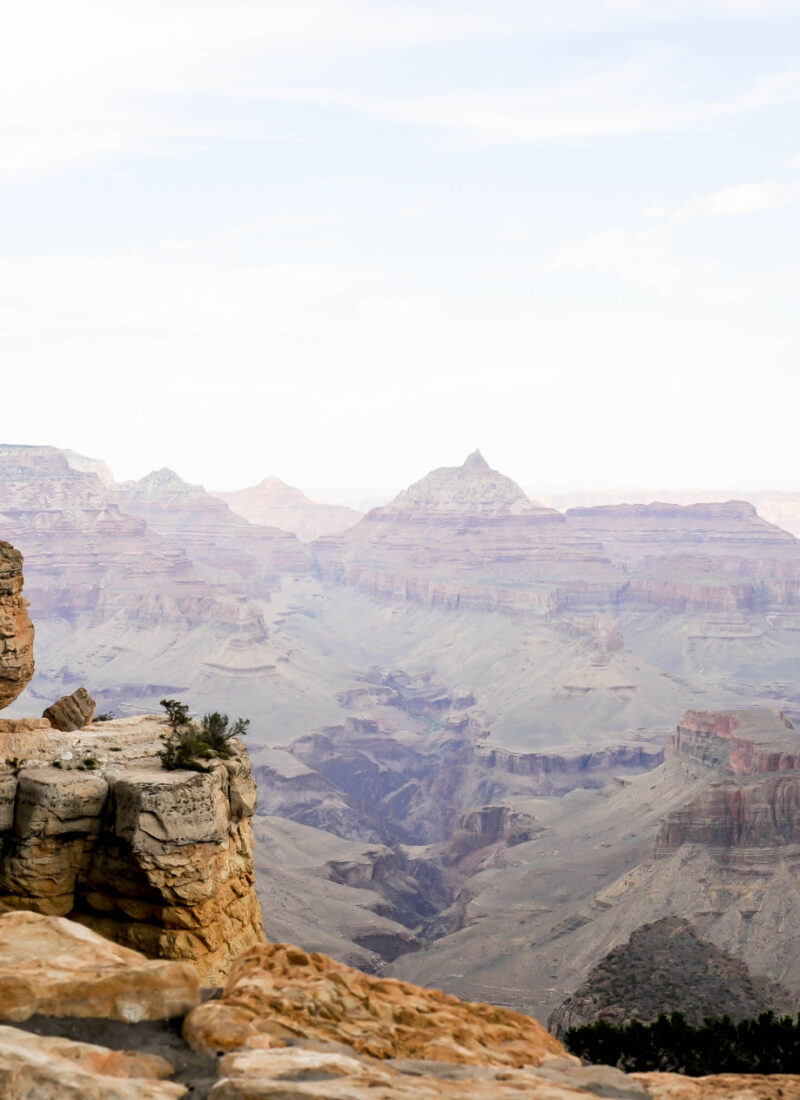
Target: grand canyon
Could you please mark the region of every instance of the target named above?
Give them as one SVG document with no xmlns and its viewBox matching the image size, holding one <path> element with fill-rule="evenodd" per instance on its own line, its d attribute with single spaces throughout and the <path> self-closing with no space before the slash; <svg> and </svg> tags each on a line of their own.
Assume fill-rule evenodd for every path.
<svg viewBox="0 0 800 1100">
<path fill-rule="evenodd" d="M 6 777 L 0 909 L 65 917 L 144 955 L 189 961 L 206 983 L 224 983 L 234 957 L 263 941 L 292 943 L 362 972 L 551 1021 L 615 1018 L 629 1009 L 602 1001 L 603 959 L 666 918 L 680 922 L 661 944 L 707 942 L 737 984 L 730 1003 L 792 1010 L 800 993 L 796 932 L 800 915 L 800 746 L 798 692 L 792 675 L 800 655 L 800 541 L 746 501 L 581 505 L 562 512 L 534 501 L 475 451 L 460 466 L 439 468 L 367 515 L 316 504 L 268 479 L 252 491 L 215 495 L 167 470 L 118 484 L 102 462 L 49 446 L 0 446 L 4 650 L 0 657 Z M 198 715 L 216 710 L 250 718 L 247 746 L 208 774 L 160 771 L 164 697 L 180 698 Z M 70 707 L 92 707 L 56 734 L 54 700 L 78 691 Z M 196 1031 L 234 1026 L 213 1014 Z"/>
</svg>

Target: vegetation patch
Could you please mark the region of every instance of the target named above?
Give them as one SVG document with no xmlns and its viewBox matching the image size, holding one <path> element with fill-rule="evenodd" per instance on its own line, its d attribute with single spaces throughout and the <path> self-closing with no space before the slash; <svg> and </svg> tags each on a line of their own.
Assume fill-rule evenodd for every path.
<svg viewBox="0 0 800 1100">
<path fill-rule="evenodd" d="M 800 1017 L 776 1016 L 772 1011 L 735 1023 L 727 1016 L 705 1019 L 701 1026 L 695 1027 L 688 1023 L 682 1013 L 675 1011 L 668 1016 L 662 1014 L 650 1025 L 634 1020 L 626 1026 L 615 1026 L 605 1021 L 570 1029 L 566 1034 L 565 1043 L 569 1051 L 587 1062 L 615 1066 L 627 1072 L 672 1072 L 695 1076 L 729 1073 L 754 1074 L 800 1074 Z"/>
<path fill-rule="evenodd" d="M 161 736 L 165 746 L 158 754 L 165 770 L 191 770 L 205 773 L 211 770 L 211 765 L 205 761 L 230 758 L 234 752 L 231 740 L 244 736 L 249 725 L 249 719 L 240 718 L 231 724 L 227 715 L 215 712 L 204 715 L 200 723 L 189 717 L 187 705 L 175 699 L 162 699 L 159 704 L 165 709 L 170 732 Z"/>
</svg>

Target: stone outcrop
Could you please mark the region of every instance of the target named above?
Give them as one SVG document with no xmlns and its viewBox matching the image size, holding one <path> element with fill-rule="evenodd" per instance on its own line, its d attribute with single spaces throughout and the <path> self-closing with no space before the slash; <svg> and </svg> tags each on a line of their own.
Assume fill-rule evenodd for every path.
<svg viewBox="0 0 800 1100">
<path fill-rule="evenodd" d="M 316 502 L 310 499 L 300 490 L 288 485 L 276 477 L 267 477 L 256 486 L 231 492 L 219 492 L 214 494 L 226 503 L 233 512 L 252 523 L 276 528 L 294 533 L 301 541 L 311 541 L 322 536 L 340 533 L 357 523 L 362 517 L 362 513 L 352 508 Z"/>
<path fill-rule="evenodd" d="M 22 1022 L 37 1014 L 61 1017 L 96 1017 L 133 1022 L 171 1018 L 184 1015 L 200 1003 L 200 986 L 197 972 L 191 963 L 148 959 L 140 953 L 121 946 L 72 921 L 27 911 L 19 911 L 0 915 L 0 1020 Z"/>
<path fill-rule="evenodd" d="M 43 718 L 47 719 L 52 727 L 59 730 L 68 732 L 80 729 L 90 724 L 94 717 L 96 704 L 85 688 L 82 687 L 70 695 L 62 697 L 43 711 Z"/>
<path fill-rule="evenodd" d="M 27 611 L 28 601 L 22 597 L 23 582 L 21 553 L 8 543 L 0 540 L 0 709 L 6 706 L 20 695 L 32 677 L 34 670 L 33 645 L 34 629 Z"/>
<path fill-rule="evenodd" d="M 16 1028 L 0 1026 L 0 1094 L 7 1100 L 29 1100 L 35 1096 L 38 1100 L 178 1100 L 187 1093 L 186 1086 L 162 1079 L 172 1074 L 172 1066 L 159 1056 L 110 1050 L 104 1047 L 59 1037 L 44 1037 L 27 1033 Z"/>
<path fill-rule="evenodd" d="M 563 1039 L 568 1029 L 604 1021 L 621 1027 L 635 1019 L 649 1024 L 661 1013 L 682 1012 L 692 1026 L 701 1026 L 704 1018 L 717 1016 L 723 1010 L 735 1023 L 771 1010 L 780 1015 L 795 1014 L 798 1000 L 784 987 L 768 979 L 752 976 L 745 963 L 705 941 L 687 920 L 676 917 L 667 917 L 634 931 L 627 943 L 614 949 L 593 968 L 584 983 L 552 1013 L 548 1022 L 551 1032 Z"/>
<path fill-rule="evenodd" d="M 234 956 L 263 937 L 260 910 L 254 891 L 250 818 L 255 810 L 255 790 L 246 753 L 237 742 L 232 759 L 213 762 L 209 772 L 163 770 L 158 756 L 166 726 L 157 719 L 139 718 L 107 722 L 70 733 L 43 728 L 25 733 L 30 757 L 16 774 L 10 770 L 0 777 L 0 912 L 25 908 L 48 915 L 71 916 L 113 940 L 151 956 L 192 961 L 206 984 L 220 982 Z M 4 743 L 15 743 L 9 730 L 0 732 L 0 758 L 5 758 Z"/>
<path fill-rule="evenodd" d="M 539 1065 L 548 1055 L 564 1056 L 564 1049 L 537 1021 L 507 1009 L 461 1001 L 455 997 L 394 980 L 371 977 L 317 953 L 310 954 L 289 944 L 270 944 L 251 948 L 236 960 L 220 999 L 198 1007 L 189 1014 L 184 1025 L 184 1036 L 194 1049 L 229 1052 L 260 1036 L 274 1045 L 299 1038 L 346 1044 L 358 1053 L 377 1058 L 418 1058 L 462 1064 L 512 1067 Z"/>
</svg>

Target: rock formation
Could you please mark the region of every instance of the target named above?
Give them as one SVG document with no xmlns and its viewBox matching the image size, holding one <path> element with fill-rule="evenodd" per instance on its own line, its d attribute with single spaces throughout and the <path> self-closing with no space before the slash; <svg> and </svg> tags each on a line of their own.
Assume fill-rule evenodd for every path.
<svg viewBox="0 0 800 1100">
<path fill-rule="evenodd" d="M 229 492 L 219 492 L 215 494 L 229 506 L 233 512 L 252 523 L 276 528 L 293 533 L 303 541 L 311 541 L 322 536 L 341 533 L 362 519 L 362 513 L 354 509 L 338 505 L 324 504 L 311 500 L 300 490 L 286 484 L 276 477 L 267 477 L 257 485 L 250 488 Z"/>
<path fill-rule="evenodd" d="M 43 718 L 47 719 L 53 728 L 68 732 L 80 729 L 91 723 L 94 717 L 96 704 L 85 688 L 81 687 L 75 692 L 68 696 L 63 696 L 43 712 Z"/>
<path fill-rule="evenodd" d="M 193 1048 L 218 1052 L 236 1049 L 259 1035 L 280 1045 L 284 1040 L 297 1038 L 345 1043 L 358 1053 L 378 1058 L 415 1058 L 476 1065 L 516 1067 L 539 1065 L 548 1055 L 563 1056 L 565 1050 L 537 1021 L 514 1012 L 488 1005 L 472 1004 L 434 990 L 428 990 L 405 983 L 368 976 L 317 953 L 311 954 L 289 944 L 270 944 L 248 949 L 234 964 L 220 999 L 208 1002 L 191 1012 L 184 1023 L 184 1036 Z"/>
<path fill-rule="evenodd" d="M 158 755 L 166 726 L 155 718 L 137 718 L 108 722 L 71 733 L 54 730 L 43 721 L 40 728 L 15 730 L 12 722 L 0 735 L 0 760 L 18 754 L 24 744 L 27 758 L 0 778 L 0 911 L 30 909 L 45 914 L 71 916 L 119 943 L 157 957 L 192 961 L 207 984 L 223 978 L 233 957 L 263 937 L 260 911 L 254 889 L 250 818 L 255 810 L 255 789 L 245 751 L 240 745 L 230 760 L 214 762 L 209 773 L 163 770 Z"/>
<path fill-rule="evenodd" d="M 447 1100 L 701 1100 L 734 1095 L 756 1100 L 799 1100 L 800 1078 L 789 1076 L 682 1078 L 666 1074 L 626 1075 L 611 1066 L 583 1066 L 533 1019 L 489 1005 L 472 1004 L 406 983 L 375 979 L 287 944 L 250 948 L 236 963 L 221 998 L 198 1004 L 197 978 L 188 964 L 151 962 L 61 918 L 16 913 L 0 918 L 0 985 L 3 1005 L 11 1006 L 15 1025 L 0 1024 L 0 1092 L 9 1100 L 177 1100 L 188 1091 L 199 1100 Z M 175 1026 L 186 1010 L 182 1030 L 193 1050 L 182 1040 Z M 35 1006 L 38 1014 L 23 1018 Z"/>
<path fill-rule="evenodd" d="M 22 1022 L 35 1015 L 62 1017 L 99 1017 L 130 1022 L 171 1018 L 184 1015 L 200 1003 L 200 985 L 197 971 L 191 963 L 148 959 L 140 953 L 118 945 L 73 921 L 26 911 L 16 911 L 0 916 L 0 1020 Z"/>
<path fill-rule="evenodd" d="M 34 669 L 33 646 L 34 629 L 27 611 L 28 601 L 22 597 L 23 578 L 22 573 L 22 555 L 7 542 L 0 541 L 0 710 L 18 697 L 33 676 Z"/>
<path fill-rule="evenodd" d="M 705 941 L 687 920 L 676 917 L 666 917 L 634 931 L 627 943 L 615 948 L 592 969 L 584 983 L 551 1014 L 548 1025 L 552 1033 L 562 1039 L 570 1028 L 592 1024 L 601 1020 L 621 1027 L 635 1019 L 649 1024 L 661 1013 L 682 1012 L 690 1025 L 701 1026 L 705 1018 L 717 1016 L 723 1012 L 735 1022 L 772 1011 L 779 1015 L 795 1015 L 798 998 L 778 983 L 751 975 L 745 963 Z"/>
</svg>

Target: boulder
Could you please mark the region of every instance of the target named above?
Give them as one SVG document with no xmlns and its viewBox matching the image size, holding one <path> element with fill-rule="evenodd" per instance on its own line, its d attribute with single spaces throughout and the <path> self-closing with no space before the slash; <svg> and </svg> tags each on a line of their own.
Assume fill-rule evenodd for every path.
<svg viewBox="0 0 800 1100">
<path fill-rule="evenodd" d="M 183 1015 L 200 1003 L 198 973 L 190 963 L 148 959 L 140 953 L 113 943 L 84 926 L 59 917 L 47 916 L 27 911 L 20 911 L 0 916 L 0 1018 L 19 1022 L 36 1015 L 105 1018 L 129 1022 L 170 1018 Z"/>
<path fill-rule="evenodd" d="M 6 1100 L 92 1100 L 178 1100 L 188 1092 L 185 1086 L 161 1080 L 172 1072 L 172 1066 L 159 1056 L 115 1051 L 91 1044 L 55 1037 L 43 1037 L 8 1026 L 0 1026 L 0 1095 Z"/>
<path fill-rule="evenodd" d="M 319 953 L 309 953 L 287 944 L 261 944 L 247 950 L 234 963 L 221 998 L 193 1009 L 184 1023 L 184 1036 L 192 1049 L 209 1052 L 230 1051 L 265 1035 L 269 1042 L 300 1039 L 344 1044 L 357 1053 L 380 1058 L 419 1058 L 451 1063 L 509 1067 L 537 1065 L 550 1056 L 568 1057 L 561 1044 L 534 1019 L 505 1008 L 465 1002 L 453 996 L 398 981 L 373 977 L 334 961 Z"/>
<path fill-rule="evenodd" d="M 33 676 L 34 668 L 33 648 L 34 628 L 27 611 L 28 602 L 22 596 L 23 578 L 21 553 L 5 541 L 0 540 L 0 708 L 5 707 L 19 696 Z"/>
<path fill-rule="evenodd" d="M 84 687 L 80 687 L 73 694 L 62 697 L 43 711 L 43 717 L 49 720 L 51 726 L 59 730 L 67 732 L 81 729 L 90 724 L 94 717 L 96 703 Z"/>
</svg>

